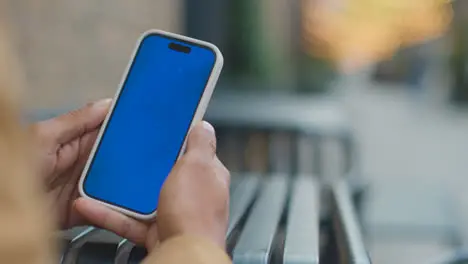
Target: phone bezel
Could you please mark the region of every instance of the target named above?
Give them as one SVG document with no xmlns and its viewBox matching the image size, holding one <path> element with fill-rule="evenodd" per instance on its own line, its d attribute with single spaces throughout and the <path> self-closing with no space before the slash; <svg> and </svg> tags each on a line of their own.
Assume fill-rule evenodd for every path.
<svg viewBox="0 0 468 264">
<path fill-rule="evenodd" d="M 224 60 L 221 52 L 216 46 L 210 43 L 185 36 L 156 29 L 146 31 L 142 34 L 135 47 L 133 53 L 124 73 L 109 111 L 102 125 L 95 143 L 80 178 L 79 185 L 79 192 L 81 196 L 92 200 L 137 219 L 144 220 L 150 220 L 156 217 L 157 209 L 148 214 L 140 213 L 124 207 L 105 201 L 99 199 L 87 194 L 84 188 L 84 184 L 90 168 L 108 125 L 113 113 L 118 100 L 125 84 L 141 45 L 147 37 L 155 35 L 161 36 L 176 41 L 209 49 L 215 54 L 215 61 L 209 77 L 202 94 L 188 130 L 185 136 L 183 144 L 179 151 L 178 160 L 184 152 L 187 138 L 190 131 L 196 123 L 201 121 L 205 113 L 220 74 L 222 69 Z"/>
</svg>

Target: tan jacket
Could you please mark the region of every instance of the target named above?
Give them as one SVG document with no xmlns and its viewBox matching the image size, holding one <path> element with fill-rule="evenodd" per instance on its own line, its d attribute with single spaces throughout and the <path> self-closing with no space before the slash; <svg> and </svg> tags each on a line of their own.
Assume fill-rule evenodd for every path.
<svg viewBox="0 0 468 264">
<path fill-rule="evenodd" d="M 14 69 L 15 64 L 10 53 L 12 47 L 6 47 L 6 42 L 2 35 L 2 30 L 0 26 L 0 263 L 11 264 L 44 264 L 57 263 L 57 257 L 56 242 L 53 238 L 54 229 L 52 220 L 48 212 L 45 194 L 41 189 L 39 178 L 36 174 L 32 160 L 29 156 L 31 152 L 27 137 L 19 122 L 19 108 L 17 97 L 13 94 L 20 85 L 14 75 L 20 71 Z M 230 263 L 230 259 L 221 248 L 199 238 L 181 236 L 169 240 L 163 243 L 147 257 L 144 263 L 148 264 L 159 263 L 170 263 L 219 264 Z"/>
</svg>

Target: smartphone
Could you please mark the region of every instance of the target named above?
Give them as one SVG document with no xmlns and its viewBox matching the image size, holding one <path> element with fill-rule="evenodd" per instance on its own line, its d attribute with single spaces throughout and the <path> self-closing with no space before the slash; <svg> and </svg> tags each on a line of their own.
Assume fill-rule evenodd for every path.
<svg viewBox="0 0 468 264">
<path fill-rule="evenodd" d="M 93 199 L 111 208 L 138 219 L 147 220 L 155 217 L 161 188 L 176 162 L 183 152 L 187 136 L 192 126 L 202 119 L 223 66 L 223 56 L 217 47 L 210 43 L 175 34 L 157 30 L 152 30 L 145 33 L 138 42 L 132 58 L 107 116 L 103 124 L 79 183 L 79 191 L 81 196 Z"/>
</svg>

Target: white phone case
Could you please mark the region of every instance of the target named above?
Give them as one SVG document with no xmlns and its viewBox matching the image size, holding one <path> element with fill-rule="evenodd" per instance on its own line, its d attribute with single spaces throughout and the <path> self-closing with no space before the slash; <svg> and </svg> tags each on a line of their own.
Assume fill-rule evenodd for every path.
<svg viewBox="0 0 468 264">
<path fill-rule="evenodd" d="M 106 202 L 89 197 L 84 191 L 84 181 L 99 144 L 106 129 L 110 118 L 119 97 L 132 64 L 138 51 L 139 46 L 147 36 L 155 34 L 164 36 L 189 43 L 191 43 L 211 49 L 216 55 L 215 63 L 196 111 L 193 119 L 191 123 L 189 131 L 192 129 L 193 125 L 202 120 L 215 87 L 223 66 L 224 59 L 219 49 L 214 45 L 207 42 L 176 34 L 154 29 L 145 32 L 138 41 L 130 61 L 123 76 L 109 112 L 104 121 L 85 167 L 81 176 L 79 183 L 79 192 L 81 196 L 95 201 L 106 206 L 130 216 L 137 219 L 146 220 L 151 220 L 156 216 L 156 212 L 147 215 L 138 213 Z M 180 152 L 179 157 L 184 153 L 186 142 L 184 144 Z"/>
</svg>

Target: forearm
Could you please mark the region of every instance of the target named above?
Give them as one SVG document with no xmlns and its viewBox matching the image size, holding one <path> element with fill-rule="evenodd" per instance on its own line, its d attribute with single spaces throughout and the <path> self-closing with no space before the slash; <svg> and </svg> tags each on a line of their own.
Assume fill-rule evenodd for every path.
<svg viewBox="0 0 468 264">
<path fill-rule="evenodd" d="M 8 89 L 13 89 L 14 85 L 8 79 L 11 75 L 2 75 L 4 68 L 0 68 L 0 262 L 12 264 L 42 264 L 51 263 L 52 257 L 51 245 L 48 241 L 52 230 L 45 206 L 45 198 L 41 192 L 38 179 L 34 174 L 34 166 L 28 156 L 28 146 L 27 137 L 19 123 L 19 115 L 16 106 L 12 100 Z M 0 35 L 0 58 L 5 59 L 8 54 L 2 53 L 2 39 Z"/>
<path fill-rule="evenodd" d="M 15 124 L 10 124 L 8 128 L 4 119 L 0 121 L 3 126 L 0 129 L 0 233 L 0 262 L 12 264 L 41 264 L 50 263 L 52 255 L 50 236 L 52 228 L 52 223 L 46 213 L 45 199 L 35 176 L 32 164 L 27 157 L 26 144 L 26 140 L 21 131 Z"/>
<path fill-rule="evenodd" d="M 180 236 L 168 240 L 163 243 L 148 256 L 143 263 L 146 264 L 183 264 L 187 263 L 196 264 L 228 264 L 232 263 L 225 251 L 214 244 L 197 237 L 185 236 Z"/>
</svg>

